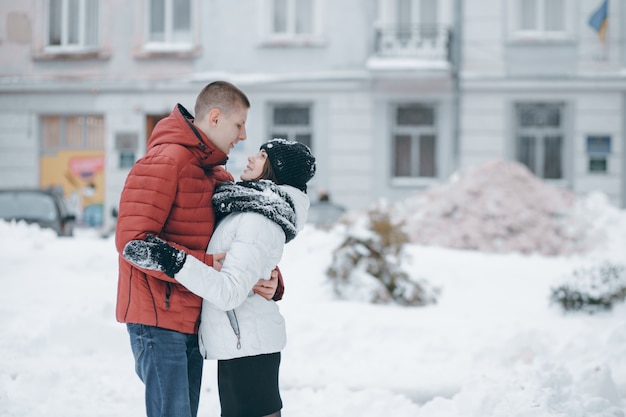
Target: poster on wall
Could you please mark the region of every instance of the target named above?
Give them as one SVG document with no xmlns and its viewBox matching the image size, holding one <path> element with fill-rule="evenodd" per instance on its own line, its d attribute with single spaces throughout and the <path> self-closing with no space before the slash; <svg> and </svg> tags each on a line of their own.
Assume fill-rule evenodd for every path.
<svg viewBox="0 0 626 417">
<path fill-rule="evenodd" d="M 75 213 L 80 224 L 92 227 L 100 227 L 103 221 L 104 185 L 104 151 L 84 150 L 62 150 L 51 156 L 41 156 L 41 174 L 40 183 L 43 188 L 53 188 L 63 193 L 71 208 Z"/>
</svg>

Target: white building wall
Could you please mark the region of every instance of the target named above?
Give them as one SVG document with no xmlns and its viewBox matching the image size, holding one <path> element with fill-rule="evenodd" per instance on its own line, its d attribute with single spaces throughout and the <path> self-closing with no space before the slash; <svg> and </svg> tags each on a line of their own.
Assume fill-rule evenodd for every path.
<svg viewBox="0 0 626 417">
<path fill-rule="evenodd" d="M 462 48 L 462 72 L 464 77 L 487 77 L 502 76 L 505 71 L 505 61 L 504 22 L 507 11 L 508 2 L 500 0 L 470 0 L 461 2 L 463 32 L 461 36 Z"/>
<path fill-rule="evenodd" d="M 8 109 L 0 112 L 0 187 L 22 187 L 39 183 L 39 164 L 37 134 L 37 117 L 27 110 Z"/>
<path fill-rule="evenodd" d="M 582 0 L 567 2 L 567 35 L 564 39 L 552 40 L 519 37 L 515 30 L 515 22 L 518 16 L 516 6 L 517 0 L 472 0 L 462 3 L 463 21 L 461 80 L 460 147 L 460 168 L 465 169 L 497 157 L 514 158 L 515 122 L 514 105 L 519 102 L 561 102 L 566 104 L 565 122 L 566 141 L 564 157 L 565 179 L 552 184 L 566 187 L 581 195 L 594 191 L 603 191 L 616 205 L 624 205 L 626 185 L 624 138 L 624 96 L 626 89 L 625 59 L 622 33 L 626 33 L 623 23 L 626 12 L 623 2 L 610 2 L 609 29 L 606 42 L 602 43 L 588 24 L 589 17 L 600 5 L 600 0 Z M 586 143 L 587 135 L 611 135 L 611 153 L 608 159 L 608 172 L 600 174 L 589 173 Z"/>
<path fill-rule="evenodd" d="M 594 92 L 580 95 L 576 104 L 575 114 L 577 115 L 574 126 L 574 192 L 585 194 L 597 190 L 603 190 L 615 204 L 620 204 L 622 181 L 624 177 L 622 158 L 624 154 L 623 120 L 622 93 L 616 92 Z M 588 173 L 588 158 L 586 148 L 586 136 L 591 135 L 608 135 L 612 137 L 611 147 L 611 153 L 608 159 L 608 172 L 601 174 Z"/>
<path fill-rule="evenodd" d="M 461 112 L 461 129 L 463 133 L 460 148 L 460 169 L 466 169 L 490 159 L 507 158 L 507 141 L 506 124 L 508 120 L 506 98 L 500 93 L 477 93 L 471 94 L 466 91 L 463 96 Z"/>
<path fill-rule="evenodd" d="M 429 66 L 421 62 L 400 61 L 387 65 L 367 66 L 374 52 L 376 24 L 389 23 L 392 0 L 319 1 L 315 13 L 320 16 L 315 43 L 295 45 L 271 41 L 264 35 L 265 0 L 222 2 L 194 0 L 195 48 L 187 53 L 169 55 L 144 51 L 145 2 L 102 1 L 102 50 L 92 59 L 59 59 L 43 53 L 44 0 L 7 0 L 0 2 L 0 18 L 13 22 L 0 28 L 0 184 L 37 185 L 40 149 L 39 114 L 103 114 L 106 128 L 106 214 L 116 206 L 128 169 L 120 169 L 115 137 L 120 131 L 138 134 L 137 158 L 145 152 L 146 115 L 168 113 L 178 101 L 192 111 L 197 92 L 208 82 L 225 78 L 242 87 L 252 102 L 248 120 L 249 139 L 232 152 L 227 168 L 236 173 L 245 165 L 245 157 L 256 150 L 268 132 L 267 104 L 278 101 L 311 101 L 314 113 L 314 145 L 319 168 L 310 188 L 325 187 L 334 200 L 351 208 L 363 208 L 380 198 L 396 200 L 444 180 L 458 168 L 464 169 L 494 158 L 513 158 L 514 121 L 513 105 L 520 100 L 564 101 L 568 106 L 567 186 L 580 193 L 601 189 L 617 202 L 626 202 L 624 133 L 625 55 L 624 39 L 626 8 L 619 2 L 611 2 L 610 32 L 604 48 L 586 22 L 599 0 L 572 0 L 572 38 L 563 43 L 523 42 L 513 36 L 514 0 L 439 1 L 440 20 L 443 25 L 453 23 L 458 3 L 461 7 L 463 33 L 454 35 L 462 39 L 460 138 L 458 167 L 454 156 L 454 94 L 450 67 L 445 60 Z M 438 117 L 438 178 L 399 182 L 391 178 L 390 104 L 405 101 L 435 103 Z M 586 134 L 611 134 L 612 148 L 607 175 L 591 175 L 586 171 Z"/>
<path fill-rule="evenodd" d="M 324 163 L 320 165 L 321 180 L 328 185 L 331 198 L 339 204 L 366 207 L 379 194 L 374 189 L 374 184 L 372 177 L 375 163 L 382 163 L 374 158 L 382 144 L 377 142 L 373 133 L 373 127 L 376 121 L 372 106 L 371 96 L 363 91 L 355 91 L 350 93 L 338 94 L 331 98 L 328 109 L 329 133 L 327 140 L 320 138 L 320 142 L 326 142 L 326 146 L 322 153 L 328 156 L 328 171 L 324 173 Z"/>
</svg>

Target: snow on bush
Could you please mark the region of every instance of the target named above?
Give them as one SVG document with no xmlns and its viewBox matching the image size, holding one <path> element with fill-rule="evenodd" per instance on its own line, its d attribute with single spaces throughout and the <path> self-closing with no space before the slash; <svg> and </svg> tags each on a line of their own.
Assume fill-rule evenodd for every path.
<svg viewBox="0 0 626 417">
<path fill-rule="evenodd" d="M 408 242 L 408 237 L 402 229 L 402 224 L 396 224 L 391 221 L 389 208 L 378 207 L 371 210 L 367 216 L 356 216 L 348 226 L 345 238 L 338 248 L 333 251 L 333 260 L 326 273 L 332 281 L 335 293 L 339 298 L 376 303 L 388 303 L 393 302 L 403 305 L 423 305 L 435 303 L 438 290 L 429 287 L 425 280 L 413 280 L 402 267 L 402 262 L 405 256 L 403 249 L 404 244 Z"/>
<path fill-rule="evenodd" d="M 610 310 L 616 302 L 622 302 L 626 297 L 626 265 L 607 262 L 586 268 L 579 268 L 573 271 L 573 276 L 565 278 L 565 283 L 551 290 L 551 301 L 558 304 L 566 311 L 584 311 L 592 313 L 601 310 Z"/>
<path fill-rule="evenodd" d="M 420 244 L 501 253 L 508 252 L 537 253 L 545 255 L 558 255 L 585 252 L 589 241 L 587 233 L 588 224 L 576 209 L 576 197 L 572 192 L 552 186 L 533 175 L 524 165 L 517 162 L 497 159 L 490 161 L 459 176 L 455 176 L 447 183 L 414 195 L 396 205 L 395 215 L 406 224 L 406 229 L 411 242 Z"/>
<path fill-rule="evenodd" d="M 588 219 L 589 226 L 588 240 L 587 245 L 592 252 L 589 253 L 609 262 L 623 262 L 626 251 L 626 211 L 611 204 L 607 195 L 599 192 L 592 192 L 584 198 L 580 200 L 577 209 L 580 215 Z"/>
</svg>

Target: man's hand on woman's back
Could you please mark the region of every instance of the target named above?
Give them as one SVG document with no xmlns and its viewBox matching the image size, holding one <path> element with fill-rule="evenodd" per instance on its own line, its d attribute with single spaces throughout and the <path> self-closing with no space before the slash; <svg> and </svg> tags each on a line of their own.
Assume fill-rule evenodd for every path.
<svg viewBox="0 0 626 417">
<path fill-rule="evenodd" d="M 272 300 L 276 292 L 278 285 L 278 273 L 276 269 L 274 269 L 269 280 L 265 279 L 260 279 L 254 287 L 252 291 L 257 294 L 268 300 Z"/>
</svg>

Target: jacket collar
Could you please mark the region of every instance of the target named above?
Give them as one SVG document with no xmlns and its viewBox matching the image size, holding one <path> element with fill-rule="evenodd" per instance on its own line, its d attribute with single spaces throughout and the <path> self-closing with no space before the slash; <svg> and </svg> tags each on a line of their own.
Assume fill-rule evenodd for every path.
<svg viewBox="0 0 626 417">
<path fill-rule="evenodd" d="M 223 165 L 227 162 L 228 157 L 225 153 L 218 149 L 200 129 L 195 126 L 193 116 L 181 104 L 177 104 L 169 116 L 157 123 L 153 132 L 148 146 L 151 147 L 167 143 L 178 144 L 189 148 L 199 160 L 202 166 L 212 166 Z"/>
</svg>

